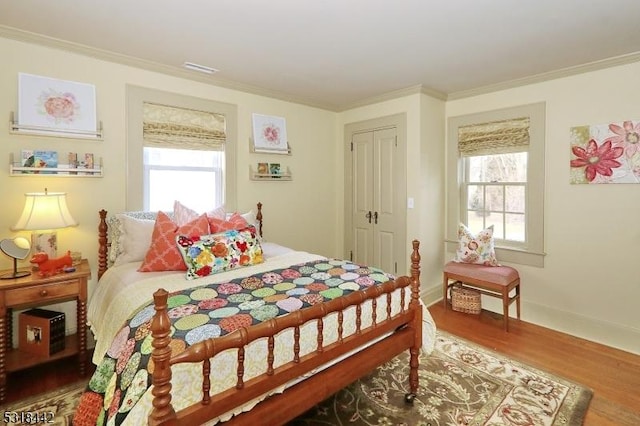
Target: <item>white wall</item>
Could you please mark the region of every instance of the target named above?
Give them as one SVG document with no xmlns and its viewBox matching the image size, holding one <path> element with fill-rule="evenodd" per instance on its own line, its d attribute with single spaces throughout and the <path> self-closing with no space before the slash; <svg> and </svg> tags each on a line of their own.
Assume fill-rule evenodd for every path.
<svg viewBox="0 0 640 426">
<path fill-rule="evenodd" d="M 7 168 L 0 175 L 0 198 L 3 204 L 0 216 L 0 239 L 29 234 L 12 232 L 10 228 L 17 220 L 24 204 L 24 193 L 45 190 L 67 192 L 68 206 L 80 226 L 58 231 L 59 252 L 69 249 L 79 251 L 89 260 L 94 271 L 90 294 L 95 283 L 96 273 L 98 211 L 103 208 L 115 213 L 125 209 L 126 92 L 125 85 L 130 84 L 235 104 L 238 108 L 237 174 L 237 208 L 244 212 L 254 207 L 257 201 L 263 202 L 265 238 L 284 245 L 329 256 L 336 256 L 337 222 L 335 188 L 343 184 L 336 176 L 335 154 L 338 138 L 336 131 L 336 113 L 205 84 L 96 59 L 52 48 L 0 38 L 0 118 L 0 157 Z M 105 140 L 95 141 L 9 134 L 9 113 L 18 111 L 17 85 L 19 72 L 93 84 L 96 86 L 98 119 L 103 122 Z M 90 152 L 104 161 L 104 178 L 47 177 L 43 176 L 10 177 L 8 171 L 9 154 L 19 155 L 21 149 L 38 149 L 57 150 L 63 159 L 69 151 L 81 153 Z M 250 154 L 251 116 L 253 112 L 285 117 L 293 156 Z M 278 162 L 291 168 L 293 181 L 259 182 L 249 180 L 249 163 L 255 166 L 259 162 Z M 62 309 L 67 313 L 67 329 L 75 329 L 75 307 L 65 303 Z M 11 260 L 2 254 L 0 258 L 0 269 L 11 268 Z"/>
<path fill-rule="evenodd" d="M 546 134 L 545 245 L 545 268 L 517 266 L 522 278 L 522 319 L 640 354 L 640 278 L 637 247 L 640 243 L 640 185 L 627 184 L 609 185 L 569 185 L 569 128 L 576 126 L 633 120 L 637 123 L 640 119 L 640 62 L 479 96 L 447 102 L 445 114 L 449 117 L 538 102 L 546 102 Z"/>
</svg>

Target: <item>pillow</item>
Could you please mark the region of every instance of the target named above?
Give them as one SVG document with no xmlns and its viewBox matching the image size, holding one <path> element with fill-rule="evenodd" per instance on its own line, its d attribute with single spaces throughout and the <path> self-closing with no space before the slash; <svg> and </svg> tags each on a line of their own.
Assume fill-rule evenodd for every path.
<svg viewBox="0 0 640 426">
<path fill-rule="evenodd" d="M 118 237 L 118 244 L 120 248 L 120 252 L 114 261 L 114 265 L 118 265 L 124 263 L 138 261 L 142 261 L 145 257 L 150 245 L 155 222 L 154 220 L 139 219 L 122 214 L 117 214 L 121 231 Z"/>
<path fill-rule="evenodd" d="M 241 230 L 245 228 L 249 225 L 245 219 L 241 215 L 237 213 L 233 213 L 227 220 L 211 217 L 207 217 L 209 222 L 210 232 L 213 234 L 221 232 L 228 230 Z"/>
<path fill-rule="evenodd" d="M 176 235 L 185 235 L 190 236 L 201 235 L 205 235 L 209 233 L 209 228 L 207 218 L 204 214 L 192 221 L 182 226 L 178 226 L 169 216 L 162 212 L 158 212 L 157 218 L 155 222 L 150 246 L 138 271 L 142 272 L 165 271 L 181 271 L 186 270 L 186 266 L 178 249 L 175 243 Z"/>
<path fill-rule="evenodd" d="M 186 279 L 190 280 L 226 271 L 232 269 L 264 262 L 262 248 L 256 234 L 256 227 L 250 226 L 240 230 L 230 230 L 214 234 L 191 237 L 186 235 L 177 235 L 176 244 L 187 267 Z"/>
<path fill-rule="evenodd" d="M 183 205 L 183 204 L 176 200 L 174 203 L 174 220 L 178 226 L 181 226 L 192 221 L 196 219 L 200 214 L 193 210 Z M 205 213 L 208 217 L 212 217 L 220 219 L 225 219 L 225 211 L 223 205 L 217 208 Z"/>
<path fill-rule="evenodd" d="M 112 266 L 116 261 L 118 257 L 122 255 L 123 249 L 121 242 L 126 238 L 122 235 L 126 232 L 123 228 L 121 217 L 125 216 L 143 220 L 155 221 L 158 212 L 138 211 L 130 211 L 107 217 L 106 222 L 108 227 L 107 236 L 110 246 L 108 254 L 108 267 Z"/>
<path fill-rule="evenodd" d="M 487 266 L 499 266 L 495 255 L 495 251 L 493 235 L 493 225 L 481 231 L 477 235 L 473 235 L 467 227 L 461 223 L 458 229 L 458 247 L 454 261 L 461 263 L 479 264 Z"/>
</svg>

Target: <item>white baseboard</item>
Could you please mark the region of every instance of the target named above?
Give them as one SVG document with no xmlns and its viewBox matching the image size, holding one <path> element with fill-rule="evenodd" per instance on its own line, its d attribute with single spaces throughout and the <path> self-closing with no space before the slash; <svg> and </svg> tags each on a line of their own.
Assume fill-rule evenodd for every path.
<svg viewBox="0 0 640 426">
<path fill-rule="evenodd" d="M 535 303 L 522 300 L 521 305 L 521 312 L 522 320 L 571 335 L 618 349 L 640 355 L 640 329 L 617 324 L 611 322 L 566 311 Z M 441 287 L 437 285 L 426 289 L 421 293 L 422 299 L 428 307 L 442 299 Z M 495 298 L 482 296 L 482 309 L 502 314 L 502 303 Z M 510 305 L 510 317 L 516 317 L 515 305 Z"/>
<path fill-rule="evenodd" d="M 522 300 L 522 319 L 529 322 L 612 347 L 625 351 L 640 355 L 640 329 L 630 327 L 595 318 L 558 309 Z"/>
</svg>

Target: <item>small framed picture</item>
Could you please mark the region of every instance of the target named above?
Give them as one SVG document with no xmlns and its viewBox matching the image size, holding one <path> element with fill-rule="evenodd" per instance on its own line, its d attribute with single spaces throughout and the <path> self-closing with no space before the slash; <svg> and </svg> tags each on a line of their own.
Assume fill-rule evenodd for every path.
<svg viewBox="0 0 640 426">
<path fill-rule="evenodd" d="M 281 171 L 281 168 L 280 163 L 270 163 L 269 166 L 269 173 L 273 175 L 280 175 Z"/>
<path fill-rule="evenodd" d="M 258 167 L 257 170 L 258 174 L 269 174 L 269 167 L 268 163 L 258 163 Z"/>
</svg>

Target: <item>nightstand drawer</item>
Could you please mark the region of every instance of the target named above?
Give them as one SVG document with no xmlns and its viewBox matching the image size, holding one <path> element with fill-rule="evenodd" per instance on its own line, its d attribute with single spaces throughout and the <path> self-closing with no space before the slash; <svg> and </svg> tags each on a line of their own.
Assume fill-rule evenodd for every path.
<svg viewBox="0 0 640 426">
<path fill-rule="evenodd" d="M 55 283 L 15 289 L 5 291 L 5 302 L 7 306 L 15 306 L 25 304 L 36 304 L 40 302 L 45 302 L 73 296 L 77 296 L 80 290 L 80 281 L 74 278 L 73 280 L 63 281 Z"/>
</svg>

